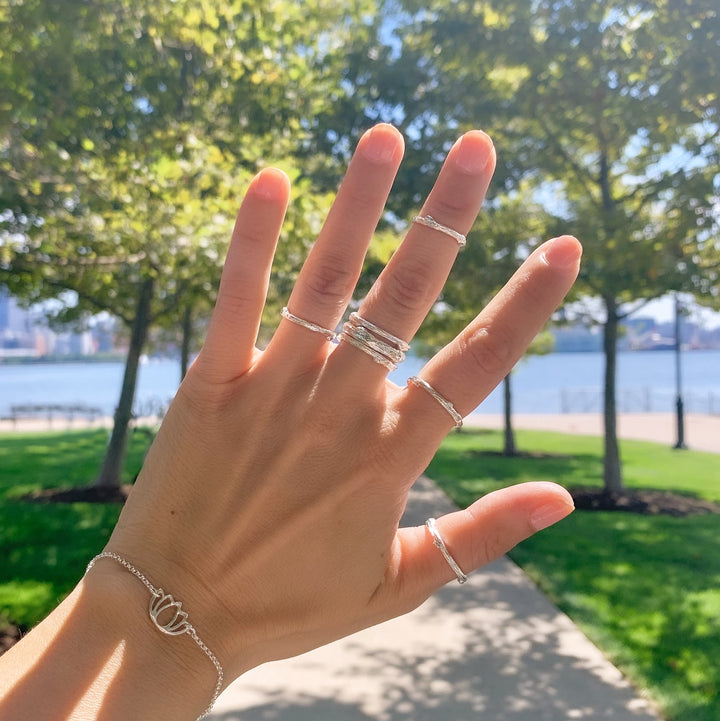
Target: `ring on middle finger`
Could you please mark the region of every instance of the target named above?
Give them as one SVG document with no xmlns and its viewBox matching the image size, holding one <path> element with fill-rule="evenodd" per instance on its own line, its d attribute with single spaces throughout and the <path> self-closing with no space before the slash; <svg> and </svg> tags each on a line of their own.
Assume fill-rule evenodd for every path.
<svg viewBox="0 0 720 721">
<path fill-rule="evenodd" d="M 367 354 L 377 363 L 384 366 L 389 370 L 393 370 L 405 359 L 405 351 L 409 350 L 409 345 L 404 341 L 365 319 L 357 313 L 352 313 L 349 321 L 345 323 L 339 337 L 341 341 L 346 341 Z"/>
</svg>

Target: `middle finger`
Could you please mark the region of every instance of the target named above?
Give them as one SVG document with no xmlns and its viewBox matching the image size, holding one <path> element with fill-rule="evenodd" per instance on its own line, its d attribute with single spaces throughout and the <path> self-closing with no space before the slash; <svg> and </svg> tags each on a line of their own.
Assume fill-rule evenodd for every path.
<svg viewBox="0 0 720 721">
<path fill-rule="evenodd" d="M 451 236 L 434 228 L 414 222 L 399 248 L 383 271 L 359 309 L 360 316 L 383 330 L 404 341 L 410 340 L 437 299 L 459 250 L 459 243 Z M 464 235 L 471 227 L 482 203 L 495 167 L 495 154 L 492 142 L 486 134 L 480 131 L 470 131 L 460 138 L 451 149 L 435 184 L 419 214 L 425 218 L 429 216 L 442 225 Z M 343 342 L 333 353 L 333 366 L 345 368 L 348 360 L 363 367 L 368 372 L 383 377 L 388 370 L 349 342 Z"/>
</svg>

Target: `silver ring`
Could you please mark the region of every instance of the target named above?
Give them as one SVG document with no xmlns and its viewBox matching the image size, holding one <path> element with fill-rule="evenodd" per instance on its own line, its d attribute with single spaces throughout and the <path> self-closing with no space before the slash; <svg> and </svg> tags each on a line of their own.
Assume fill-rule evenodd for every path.
<svg viewBox="0 0 720 721">
<path fill-rule="evenodd" d="M 399 350 L 404 352 L 409 350 L 409 344 L 397 337 L 362 317 L 356 312 L 352 312 L 350 316 L 350 323 L 359 327 L 363 327 L 395 347 Z"/>
<path fill-rule="evenodd" d="M 385 367 L 390 371 L 397 369 L 397 364 L 385 356 L 369 347 L 367 344 L 357 340 L 343 331 L 339 334 L 339 340 L 347 342 L 367 354 L 377 363 Z"/>
<path fill-rule="evenodd" d="M 287 307 L 283 307 L 281 311 L 282 317 L 294 323 L 314 332 L 320 333 L 326 337 L 330 341 L 337 341 L 337 334 L 333 331 L 296 316 L 289 311 Z"/>
<path fill-rule="evenodd" d="M 405 359 L 405 353 L 409 348 L 409 344 L 362 317 L 358 313 L 352 312 L 348 321 L 344 325 L 339 337 L 340 341 L 346 341 L 368 355 L 377 363 L 392 371 Z"/>
<path fill-rule="evenodd" d="M 467 575 L 463 572 L 448 550 L 437 528 L 435 518 L 429 518 L 425 524 L 433 538 L 433 544 L 438 548 L 453 571 L 456 575 L 459 584 L 464 584 L 468 579 Z"/>
<path fill-rule="evenodd" d="M 352 337 L 359 342 L 365 344 L 376 352 L 386 357 L 395 364 L 402 362 L 405 356 L 404 352 L 377 338 L 364 328 L 355 326 L 348 322 L 343 325 L 343 332 Z"/>
<path fill-rule="evenodd" d="M 413 376 L 407 379 L 407 384 L 411 384 L 424 390 L 442 406 L 452 418 L 455 424 L 455 428 L 461 428 L 463 424 L 463 417 L 456 409 L 452 403 L 436 391 L 431 385 L 421 378 L 417 376 Z"/>
<path fill-rule="evenodd" d="M 445 234 L 454 239 L 460 248 L 464 247 L 466 244 L 466 236 L 445 225 L 439 223 L 429 215 L 423 216 L 415 216 L 411 222 L 420 224 Z"/>
</svg>

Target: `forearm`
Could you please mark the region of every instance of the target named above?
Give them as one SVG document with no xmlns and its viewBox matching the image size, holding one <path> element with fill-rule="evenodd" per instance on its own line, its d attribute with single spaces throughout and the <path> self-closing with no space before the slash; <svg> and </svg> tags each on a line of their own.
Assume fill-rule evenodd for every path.
<svg viewBox="0 0 720 721">
<path fill-rule="evenodd" d="M 165 636 L 154 628 L 147 612 L 150 597 L 143 585 L 122 569 L 105 562 L 82 580 L 66 600 L 22 641 L 0 658 L 0 721 L 31 719 L 35 721 L 126 721 L 130 718 L 176 721 L 194 721 L 205 709 L 215 688 L 216 676 L 213 666 L 188 636 Z"/>
</svg>

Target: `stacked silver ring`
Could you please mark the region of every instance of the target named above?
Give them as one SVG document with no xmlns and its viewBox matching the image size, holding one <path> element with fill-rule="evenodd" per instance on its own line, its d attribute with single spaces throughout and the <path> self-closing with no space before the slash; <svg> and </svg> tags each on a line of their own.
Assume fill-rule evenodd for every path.
<svg viewBox="0 0 720 721">
<path fill-rule="evenodd" d="M 349 343 L 371 357 L 374 361 L 390 370 L 395 370 L 405 357 L 405 353 L 409 348 L 409 344 L 362 317 L 358 313 L 352 312 L 348 321 L 343 326 L 339 339 Z"/>
</svg>

